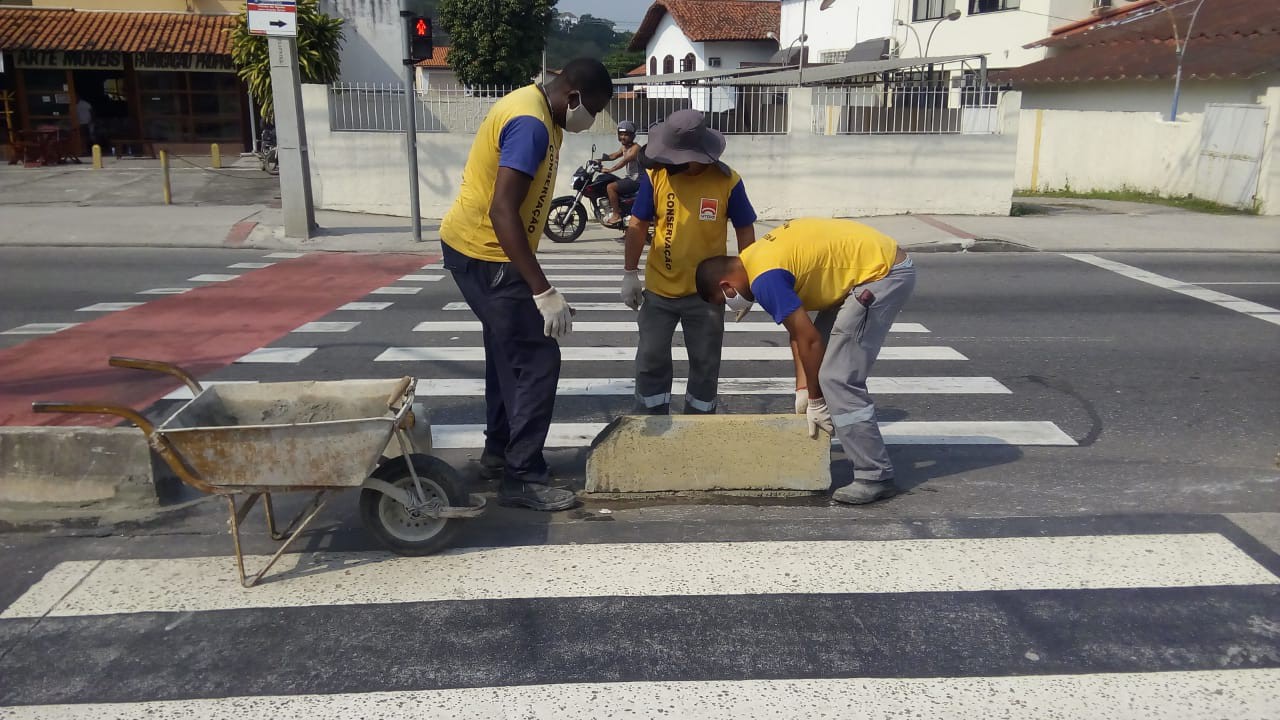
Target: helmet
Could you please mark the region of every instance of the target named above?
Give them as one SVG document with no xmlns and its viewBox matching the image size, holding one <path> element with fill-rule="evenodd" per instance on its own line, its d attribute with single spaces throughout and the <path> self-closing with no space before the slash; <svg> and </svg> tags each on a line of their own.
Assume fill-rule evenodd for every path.
<svg viewBox="0 0 1280 720">
<path fill-rule="evenodd" d="M 636 126 L 632 121 L 624 120 L 618 124 L 617 133 L 627 133 L 634 136 L 636 133 Z"/>
</svg>

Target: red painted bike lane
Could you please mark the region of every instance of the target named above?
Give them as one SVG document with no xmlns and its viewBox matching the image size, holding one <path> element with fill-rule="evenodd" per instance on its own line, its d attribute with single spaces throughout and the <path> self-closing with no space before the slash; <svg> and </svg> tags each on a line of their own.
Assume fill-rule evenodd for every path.
<svg viewBox="0 0 1280 720">
<path fill-rule="evenodd" d="M 114 426 L 120 421 L 110 416 L 34 414 L 30 403 L 40 400 L 87 402 L 128 406 L 140 411 L 181 385 L 175 379 L 157 374 L 108 367 L 108 358 L 115 355 L 177 363 L 197 377 L 205 376 L 282 337 L 303 325 L 423 267 L 436 259 L 425 255 L 315 253 L 247 273 L 236 279 L 198 288 L 181 295 L 165 297 L 0 351 L 0 425 L 63 425 Z"/>
</svg>

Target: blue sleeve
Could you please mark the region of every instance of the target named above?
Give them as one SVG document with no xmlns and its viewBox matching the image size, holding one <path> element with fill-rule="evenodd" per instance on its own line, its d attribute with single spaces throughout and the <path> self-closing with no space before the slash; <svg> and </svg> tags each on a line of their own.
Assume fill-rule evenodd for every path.
<svg viewBox="0 0 1280 720">
<path fill-rule="evenodd" d="M 747 196 L 743 182 L 740 179 L 731 192 L 728 201 L 728 215 L 735 228 L 744 228 L 754 224 L 757 219 L 757 215 Z"/>
<path fill-rule="evenodd" d="M 536 173 L 545 158 L 550 142 L 549 134 L 545 125 L 542 121 L 530 116 L 521 116 L 508 121 L 502 129 L 499 140 L 500 159 L 499 166 L 516 170 L 532 178 Z"/>
<path fill-rule="evenodd" d="M 751 285 L 751 289 L 757 303 L 770 314 L 777 324 L 782 324 L 787 317 L 797 310 L 802 308 L 803 304 L 795 291 L 795 276 L 791 273 L 780 268 L 767 271 L 758 276 Z"/>
<path fill-rule="evenodd" d="M 638 180 L 638 191 L 632 209 L 632 216 L 642 221 L 651 222 L 656 221 L 656 209 L 654 199 L 654 189 L 648 172 L 642 172 Z"/>
</svg>

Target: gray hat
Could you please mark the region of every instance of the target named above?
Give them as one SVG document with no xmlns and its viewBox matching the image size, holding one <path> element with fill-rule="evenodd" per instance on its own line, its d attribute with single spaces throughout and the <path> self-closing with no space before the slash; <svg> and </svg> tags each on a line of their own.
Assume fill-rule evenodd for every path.
<svg viewBox="0 0 1280 720">
<path fill-rule="evenodd" d="M 673 112 L 665 121 L 652 126 L 648 134 L 648 144 L 641 150 L 641 163 L 647 167 L 658 165 L 680 165 L 691 162 L 719 165 L 719 160 L 726 147 L 725 137 L 719 132 L 708 127 L 703 113 L 692 108 Z"/>
<path fill-rule="evenodd" d="M 636 135 L 636 127 L 633 121 L 623 120 L 618 124 L 617 133 L 628 133 L 632 135 Z"/>
</svg>

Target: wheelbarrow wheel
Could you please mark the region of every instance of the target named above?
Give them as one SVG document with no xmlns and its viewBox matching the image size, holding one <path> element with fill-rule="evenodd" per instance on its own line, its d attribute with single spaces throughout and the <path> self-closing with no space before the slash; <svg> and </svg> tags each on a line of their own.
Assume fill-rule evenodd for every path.
<svg viewBox="0 0 1280 720">
<path fill-rule="evenodd" d="M 366 528 L 387 548 L 400 555 L 417 556 L 433 554 L 447 547 L 458 528 L 461 520 L 416 516 L 398 501 L 376 490 L 366 488 L 361 492 L 360 505 L 361 519 Z M 432 507 L 466 507 L 470 498 L 463 490 L 463 483 L 457 472 L 446 462 L 433 456 L 416 454 L 411 456 L 414 469 L 418 475 L 428 504 Z M 403 457 L 398 457 L 380 464 L 372 476 L 415 495 L 413 478 Z"/>
</svg>

